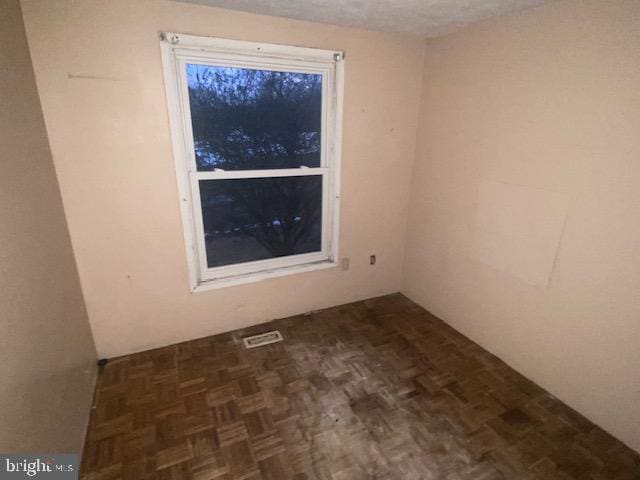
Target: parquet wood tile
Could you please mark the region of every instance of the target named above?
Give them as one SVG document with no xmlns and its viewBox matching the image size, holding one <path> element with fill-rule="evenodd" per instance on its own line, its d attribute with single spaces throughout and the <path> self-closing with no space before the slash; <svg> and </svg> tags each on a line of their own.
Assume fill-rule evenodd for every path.
<svg viewBox="0 0 640 480">
<path fill-rule="evenodd" d="M 312 480 L 503 480 L 640 480 L 640 456 L 446 324 L 399 294 L 359 302 L 111 360 L 100 373 L 81 466 L 82 480 Z M 246 351 L 240 338 L 278 328 L 285 341 Z"/>
</svg>

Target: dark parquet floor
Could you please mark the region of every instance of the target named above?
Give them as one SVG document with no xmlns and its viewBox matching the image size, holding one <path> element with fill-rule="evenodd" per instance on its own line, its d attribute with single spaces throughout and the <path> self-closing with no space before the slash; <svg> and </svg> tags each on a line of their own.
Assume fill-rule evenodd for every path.
<svg viewBox="0 0 640 480">
<path fill-rule="evenodd" d="M 492 480 L 496 479 L 547 480 L 640 480 L 640 456 L 486 351 L 400 294 L 368 300 L 111 360 L 100 374 L 81 467 L 81 479 L 170 480 L 308 479 L 337 480 L 382 479 Z M 286 339 L 282 342 L 246 351 L 240 338 L 278 328 Z"/>
</svg>

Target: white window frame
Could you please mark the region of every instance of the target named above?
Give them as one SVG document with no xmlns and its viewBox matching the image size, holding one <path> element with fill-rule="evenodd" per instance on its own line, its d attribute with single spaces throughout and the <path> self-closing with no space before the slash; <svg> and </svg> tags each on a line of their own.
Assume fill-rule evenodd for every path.
<svg viewBox="0 0 640 480">
<path fill-rule="evenodd" d="M 344 63 L 344 52 L 281 45 L 250 42 L 161 32 L 161 49 L 174 159 L 176 168 L 189 275 L 189 284 L 192 292 L 262 280 L 268 278 L 337 266 L 340 187 L 340 174 Z M 322 75 L 321 167 L 263 170 L 197 171 L 185 68 L 187 63 L 198 63 L 213 65 L 318 74 Z M 322 175 L 322 228 L 321 251 L 210 268 L 207 263 L 203 219 L 201 210 L 199 180 L 301 176 Z"/>
</svg>

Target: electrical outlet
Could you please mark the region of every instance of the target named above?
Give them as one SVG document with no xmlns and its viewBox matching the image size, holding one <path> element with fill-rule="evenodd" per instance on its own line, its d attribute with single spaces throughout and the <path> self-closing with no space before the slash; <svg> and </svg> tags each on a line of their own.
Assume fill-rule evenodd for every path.
<svg viewBox="0 0 640 480">
<path fill-rule="evenodd" d="M 376 255 L 374 254 L 375 255 L 370 255 L 370 265 L 375 265 L 376 263 Z"/>
<path fill-rule="evenodd" d="M 341 271 L 342 269 L 344 271 L 349 270 L 350 264 L 350 259 L 347 257 L 343 258 L 342 258 L 340 263 L 341 267 Z"/>
</svg>

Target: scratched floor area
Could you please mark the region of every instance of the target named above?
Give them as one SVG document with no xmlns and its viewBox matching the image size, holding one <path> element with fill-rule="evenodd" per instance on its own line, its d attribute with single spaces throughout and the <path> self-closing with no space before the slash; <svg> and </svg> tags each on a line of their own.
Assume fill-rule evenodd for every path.
<svg viewBox="0 0 640 480">
<path fill-rule="evenodd" d="M 407 479 L 640 480 L 640 456 L 462 335 L 399 294 L 327 309 L 313 314 L 292 317 L 249 328 L 111 360 L 100 374 L 81 467 L 81 479 L 171 480 L 308 479 L 345 480 L 373 479 L 396 480 Z M 240 338 L 278 328 L 286 339 L 282 342 L 246 351 Z"/>
</svg>

